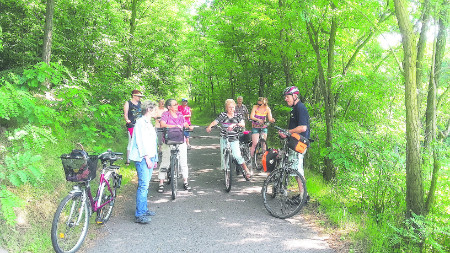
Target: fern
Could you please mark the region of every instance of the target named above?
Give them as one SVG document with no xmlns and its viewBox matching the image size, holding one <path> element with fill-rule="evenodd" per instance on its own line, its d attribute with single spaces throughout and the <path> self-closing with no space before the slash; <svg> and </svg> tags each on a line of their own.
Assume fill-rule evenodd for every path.
<svg viewBox="0 0 450 253">
<path fill-rule="evenodd" d="M 15 195 L 11 192 L 7 190 L 0 187 L 0 198 L 1 214 L 6 222 L 7 224 L 12 226 L 15 224 L 16 216 L 13 208 L 15 207 L 19 207 L 23 205 L 23 201 L 21 200 Z"/>
<path fill-rule="evenodd" d="M 40 161 L 41 157 L 36 155 L 33 155 L 28 151 L 22 154 L 19 153 L 11 157 L 10 156 L 6 156 L 4 161 L 6 166 L 0 166 L 0 170 L 8 179 L 10 183 L 16 187 L 29 183 L 36 185 L 37 183 L 42 181 L 42 173 L 33 165 Z"/>
<path fill-rule="evenodd" d="M 22 147 L 29 150 L 30 149 L 37 151 L 41 150 L 45 148 L 47 143 L 56 144 L 57 140 L 52 134 L 51 129 L 47 128 L 30 125 L 26 125 L 22 128 L 18 128 L 13 131 L 13 133 L 7 132 L 8 139 L 16 144 L 14 148 L 18 148 L 22 149 Z"/>
</svg>

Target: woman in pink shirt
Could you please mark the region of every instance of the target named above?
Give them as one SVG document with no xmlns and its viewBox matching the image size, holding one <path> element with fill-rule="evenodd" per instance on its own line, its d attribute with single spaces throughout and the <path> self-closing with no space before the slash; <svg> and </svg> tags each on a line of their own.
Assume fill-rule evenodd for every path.
<svg viewBox="0 0 450 253">
<path fill-rule="evenodd" d="M 185 98 L 182 99 L 182 104 L 178 106 L 178 111 L 180 111 L 183 115 L 185 120 L 189 125 L 190 127 L 191 123 L 190 119 L 191 117 L 191 108 L 186 104 L 188 104 L 188 100 Z M 191 147 L 189 141 L 189 132 L 185 131 L 184 134 L 186 138 L 187 150 L 191 149 Z"/>
</svg>

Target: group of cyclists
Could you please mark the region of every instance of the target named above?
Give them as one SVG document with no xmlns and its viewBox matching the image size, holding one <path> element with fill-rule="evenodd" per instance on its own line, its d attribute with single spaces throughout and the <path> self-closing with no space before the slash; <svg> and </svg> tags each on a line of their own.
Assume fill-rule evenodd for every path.
<svg viewBox="0 0 450 253">
<path fill-rule="evenodd" d="M 187 104 L 187 99 L 183 99 L 180 107 L 175 99 L 160 100 L 157 107 L 155 103 L 148 101 L 139 101 L 143 95 L 139 90 L 133 90 L 131 94 L 133 98 L 124 104 L 124 116 L 129 134 L 129 144 L 127 148 L 127 165 L 131 160 L 135 161 L 136 169 L 138 173 L 138 187 L 136 197 L 136 205 L 135 222 L 147 225 L 155 214 L 147 208 L 147 200 L 148 188 L 154 168 L 160 163 L 158 177 L 159 181 L 158 192 L 163 193 L 167 169 L 170 165 L 170 146 L 163 143 L 163 129 L 170 128 L 193 129 L 190 123 L 191 112 Z M 238 97 L 236 102 L 232 99 L 226 99 L 225 104 L 225 111 L 219 114 L 206 128 L 206 132 L 211 132 L 211 128 L 220 123 L 222 127 L 220 142 L 222 152 L 225 144 L 224 137 L 227 136 L 230 143 L 233 157 L 243 167 L 245 180 L 251 180 L 251 175 L 245 162 L 240 153 L 238 133 L 236 127 L 245 128 L 245 120 L 252 120 L 252 139 L 251 156 L 255 151 L 255 147 L 261 134 L 265 140 L 268 131 L 266 122 L 275 123 L 267 98 L 261 97 L 257 99 L 257 104 L 253 106 L 250 115 L 243 102 L 243 97 Z M 298 133 L 309 139 L 310 135 L 309 120 L 309 115 L 305 105 L 299 100 L 299 89 L 293 85 L 283 90 L 284 99 L 288 106 L 292 107 L 288 124 L 289 134 Z M 190 190 L 188 175 L 187 156 L 189 132 L 185 131 L 185 142 L 179 145 L 180 157 L 180 166 L 185 190 Z M 288 156 L 296 169 L 304 176 L 303 167 L 303 154 L 292 151 Z M 282 138 L 287 138 L 283 133 L 279 133 Z M 152 117 L 155 121 L 154 127 L 151 122 Z M 222 169 L 224 163 L 221 158 Z"/>
</svg>

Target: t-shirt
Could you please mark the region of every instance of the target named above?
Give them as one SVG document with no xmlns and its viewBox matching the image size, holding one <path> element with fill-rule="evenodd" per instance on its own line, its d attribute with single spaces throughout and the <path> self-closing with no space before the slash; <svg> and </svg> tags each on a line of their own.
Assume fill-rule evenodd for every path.
<svg viewBox="0 0 450 253">
<path fill-rule="evenodd" d="M 169 111 L 166 111 L 162 113 L 161 117 L 161 121 L 164 121 L 166 124 L 171 125 L 178 125 L 182 127 L 184 126 L 185 120 L 181 112 L 178 111 L 176 112 L 177 118 L 175 118 L 171 115 Z"/>
<path fill-rule="evenodd" d="M 178 106 L 178 111 L 182 113 L 183 116 L 186 115 L 191 115 L 191 108 L 189 106 L 185 106 L 182 105 Z M 191 118 L 190 116 L 188 117 L 184 117 L 186 121 L 190 126 L 191 124 L 190 118 Z"/>
<path fill-rule="evenodd" d="M 220 135 L 221 137 L 225 137 L 227 134 L 227 129 L 230 125 L 235 124 L 237 124 L 244 120 L 242 114 L 235 114 L 233 118 L 229 118 L 226 112 L 223 112 L 218 115 L 218 117 L 214 120 L 221 124 L 222 128 Z M 228 138 L 230 142 L 233 141 L 237 141 L 238 139 L 238 132 L 233 129 L 234 130 L 228 131 Z"/>
<path fill-rule="evenodd" d="M 235 114 L 242 114 L 244 118 L 244 120 L 247 120 L 248 119 L 248 115 L 249 113 L 247 107 L 243 104 L 240 106 L 239 107 L 236 103 L 235 110 Z"/>
<path fill-rule="evenodd" d="M 293 108 L 290 113 L 289 125 L 289 129 L 293 129 L 297 127 L 303 125 L 307 126 L 307 130 L 305 132 L 299 133 L 302 135 L 307 138 L 310 138 L 310 120 L 308 112 L 306 107 L 303 103 L 299 101 Z"/>
</svg>

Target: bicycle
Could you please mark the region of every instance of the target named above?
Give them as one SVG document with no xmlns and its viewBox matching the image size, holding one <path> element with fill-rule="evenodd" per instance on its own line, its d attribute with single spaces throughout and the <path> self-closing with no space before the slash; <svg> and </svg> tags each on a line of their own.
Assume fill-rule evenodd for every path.
<svg viewBox="0 0 450 253">
<path fill-rule="evenodd" d="M 263 138 L 263 134 L 261 132 L 259 135 L 259 138 L 255 147 L 254 154 L 253 152 L 252 159 L 252 165 L 254 165 L 254 169 L 261 171 L 263 167 L 261 161 L 262 161 L 262 157 L 266 151 L 267 149 L 267 143 L 266 139 Z M 269 126 L 270 124 L 270 122 L 266 122 L 266 125 Z"/>
<path fill-rule="evenodd" d="M 167 172 L 168 178 L 168 184 L 170 184 L 172 193 L 171 198 L 172 196 L 172 200 L 175 200 L 177 195 L 178 185 L 178 179 L 180 176 L 180 162 L 179 145 L 180 145 L 185 142 L 184 141 L 184 134 L 183 136 L 183 140 L 178 141 L 168 140 L 166 135 L 166 144 L 169 145 L 171 153 L 170 158 L 170 165 Z M 192 132 L 192 130 L 186 128 L 182 130 Z"/>
<path fill-rule="evenodd" d="M 226 135 L 224 137 L 225 143 L 225 147 L 223 151 L 223 157 L 224 165 L 223 163 L 225 190 L 226 192 L 230 192 L 232 185 L 232 172 L 235 168 L 237 172 L 241 171 L 245 179 L 245 172 L 243 168 L 239 165 L 234 157 L 233 157 L 231 148 L 231 144 L 228 136 L 229 132 L 225 129 L 219 125 L 213 126 L 221 130 L 225 130 Z"/>
<path fill-rule="evenodd" d="M 288 138 L 282 139 L 283 144 L 283 148 L 277 153 L 275 169 L 269 174 L 264 183 L 262 190 L 262 195 L 265 207 L 272 216 L 283 219 L 291 217 L 299 212 L 306 203 L 307 195 L 306 183 L 304 177 L 296 169 L 292 168 L 292 163 L 288 159 Z M 290 136 L 288 130 L 273 126 L 278 130 L 288 136 Z"/>
<path fill-rule="evenodd" d="M 69 193 L 60 203 L 55 213 L 52 224 L 51 235 L 51 239 L 53 247 L 56 252 L 76 252 L 82 245 L 87 234 L 90 217 L 95 211 L 97 213 L 96 224 L 104 224 L 110 219 L 116 198 L 116 191 L 121 185 L 122 176 L 119 173 L 120 167 L 112 163 L 122 158 L 123 153 L 113 152 L 109 150 L 99 155 L 89 155 L 83 150 L 76 156 L 72 155 L 74 151 L 69 155 L 62 155 L 61 157 L 66 176 L 66 180 L 77 183 Z M 95 178 L 98 161 L 101 160 L 102 168 L 96 198 L 92 197 L 90 185 L 90 181 Z"/>
<path fill-rule="evenodd" d="M 252 144 L 251 137 L 251 132 L 249 131 L 241 131 L 239 134 L 239 145 L 242 157 L 244 158 L 244 160 L 247 165 L 251 164 L 252 161 L 250 149 Z M 236 175 L 243 173 L 242 168 L 241 166 L 236 166 Z M 249 171 L 251 176 L 253 176 L 253 166 L 248 166 Z"/>
</svg>

